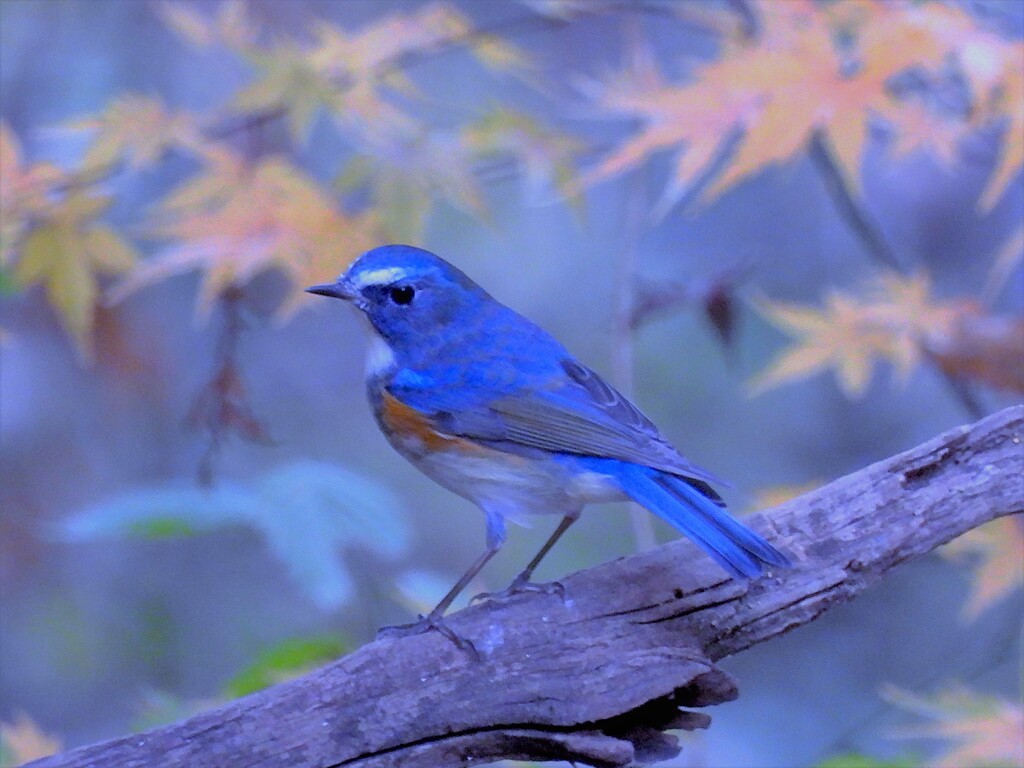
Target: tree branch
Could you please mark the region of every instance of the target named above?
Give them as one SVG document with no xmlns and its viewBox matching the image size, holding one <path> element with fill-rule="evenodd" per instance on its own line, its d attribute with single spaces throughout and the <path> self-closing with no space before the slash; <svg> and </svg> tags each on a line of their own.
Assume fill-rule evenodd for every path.
<svg viewBox="0 0 1024 768">
<path fill-rule="evenodd" d="M 475 643 L 481 658 L 476 661 L 437 633 L 374 642 L 318 671 L 172 725 L 36 761 L 35 768 L 175 766 L 198 768 L 244 765 L 250 768 L 352 766 L 360 768 L 462 766 L 501 758 L 562 759 L 598 767 L 662 760 L 676 752 L 675 739 L 665 729 L 707 727 L 710 717 L 678 709 L 727 701 L 737 696 L 735 682 L 712 662 L 807 623 L 883 579 L 894 566 L 926 553 L 970 529 L 1001 516 L 1024 512 L 1024 407 L 1014 406 L 972 425 L 955 429 L 911 450 L 861 470 L 752 519 L 752 524 L 793 554 L 797 566 L 748 583 L 728 579 L 690 543 L 682 540 L 564 578 L 565 603 L 555 595 L 526 594 L 503 603 L 474 606 L 451 616 L 451 627 Z"/>
</svg>

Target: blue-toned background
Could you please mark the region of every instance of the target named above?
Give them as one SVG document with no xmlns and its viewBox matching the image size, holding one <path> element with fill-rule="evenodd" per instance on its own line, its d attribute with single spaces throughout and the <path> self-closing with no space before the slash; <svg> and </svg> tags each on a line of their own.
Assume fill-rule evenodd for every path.
<svg viewBox="0 0 1024 768">
<path fill-rule="evenodd" d="M 38 289 L 3 296 L 0 356 L 0 719 L 24 712 L 69 747 L 120 734 L 224 695 L 225 686 L 265 650 L 291 637 L 342 636 L 350 649 L 437 597 L 484 546 L 479 511 L 431 483 L 390 450 L 371 419 L 362 391 L 364 340 L 357 316 L 336 303 L 312 302 L 283 324 L 267 318 L 282 281 L 268 274 L 251 283 L 237 358 L 251 407 L 271 437 L 266 445 L 226 438 L 216 461 L 218 499 L 199 493 L 196 478 L 208 436 L 186 424 L 186 413 L 215 365 L 220 316 L 196 320 L 197 275 L 186 273 L 141 290 L 110 309 L 120 364 L 83 364 Z M 557 200 L 537 204 L 513 170 L 486 179 L 486 220 L 441 202 L 432 210 L 420 243 L 451 260 L 506 303 L 540 323 L 598 371 L 613 377 L 613 319 L 622 253 L 634 252 L 640 276 L 687 284 L 740 264 L 752 270 L 737 294 L 812 304 L 831 286 L 850 289 L 879 271 L 805 157 L 768 169 L 706 206 L 631 219 L 631 206 L 649 210 L 665 182 L 672 158 L 660 155 L 643 168 L 587 188 L 582 213 Z M 711 731 L 692 738 L 678 766 L 807 766 L 851 750 L 881 756 L 927 754 L 936 744 L 893 739 L 893 729 L 909 718 L 878 695 L 887 683 L 924 695 L 958 682 L 982 693 L 1018 698 L 1022 598 L 1019 590 L 968 624 L 960 616 L 970 586 L 967 570 L 933 554 L 897 571 L 885 584 L 809 626 L 722 663 L 740 681 L 741 699 L 714 711 Z M 659 316 L 635 335 L 635 400 L 687 456 L 735 484 L 726 497 L 737 510 L 751 509 L 755 492 L 768 487 L 825 482 L 972 419 L 938 374 L 921 368 L 902 386 L 883 370 L 860 399 L 849 399 L 826 374 L 750 397 L 748 384 L 787 340 L 739 300 L 735 347 L 725 350 L 697 307 Z M 168 31 L 152 4 L 130 0 L 4 0 L 0 5 L 0 116 L 19 137 L 27 158 L 71 166 L 83 147 L 52 126 L 96 111 L 125 90 L 158 96 L 178 109 L 209 110 L 248 81 L 252 73 L 224 51 L 190 49 Z M 581 141 L 584 168 L 635 126 L 602 116 L 580 95 L 578 83 L 621 67 L 626 43 L 640 35 L 664 61 L 708 57 L 717 49 L 707 33 L 661 14 L 613 12 L 562 24 L 505 24 L 534 12 L 520 3 L 465 0 L 456 4 L 477 26 L 496 25 L 533 60 L 535 71 L 525 80 L 490 73 L 457 50 L 424 57 L 408 76 L 430 94 L 429 116 L 440 133 L 492 102 L 515 104 Z M 876 136 L 864 159 L 864 205 L 902 259 L 931 273 L 939 297 L 977 293 L 999 247 L 1024 216 L 1020 177 L 989 215 L 974 205 L 997 159 L 994 138 L 975 138 L 969 158 L 950 172 L 923 155 L 885 161 Z M 593 507 L 537 574 L 550 578 L 634 551 L 632 527 L 624 507 Z M 275 34 L 300 36 L 319 18 L 353 29 L 423 3 L 251 0 L 250 13 Z M 151 169 L 108 182 L 117 200 L 109 218 L 132 237 L 148 207 L 195 167 L 174 155 Z M 313 177 L 329 184 L 349 150 L 322 117 L 295 161 Z M 550 533 L 543 521 L 530 531 L 516 528 L 478 587 L 501 589 Z M 1019 4 L 980 3 L 1016 36 L 1024 27 Z M 119 517 L 161 508 L 153 527 L 127 536 Z M 1006 312 L 1022 311 L 1019 269 L 999 305 Z M 1014 398 L 981 390 L 982 408 L 991 412 Z M 338 271 L 356 254 L 338 253 Z M 660 542 L 675 534 L 658 522 Z M 209 15 L 216 3 L 191 4 Z"/>
</svg>

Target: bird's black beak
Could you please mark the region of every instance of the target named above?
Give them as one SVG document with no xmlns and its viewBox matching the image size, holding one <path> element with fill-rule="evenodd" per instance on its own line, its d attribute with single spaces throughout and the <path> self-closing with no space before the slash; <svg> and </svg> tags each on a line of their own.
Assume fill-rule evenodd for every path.
<svg viewBox="0 0 1024 768">
<path fill-rule="evenodd" d="M 345 281 L 340 279 L 337 282 L 306 287 L 305 292 L 351 301 L 358 297 L 358 293 Z"/>
</svg>

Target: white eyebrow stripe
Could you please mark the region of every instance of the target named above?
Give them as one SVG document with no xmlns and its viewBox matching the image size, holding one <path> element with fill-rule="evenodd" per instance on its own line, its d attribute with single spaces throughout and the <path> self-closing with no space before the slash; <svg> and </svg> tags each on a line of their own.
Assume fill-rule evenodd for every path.
<svg viewBox="0 0 1024 768">
<path fill-rule="evenodd" d="M 400 279 L 405 276 L 405 271 L 397 267 L 391 267 L 367 271 L 360 274 L 356 275 L 352 283 L 355 288 L 360 289 L 372 285 L 381 285 L 388 284 Z"/>
</svg>

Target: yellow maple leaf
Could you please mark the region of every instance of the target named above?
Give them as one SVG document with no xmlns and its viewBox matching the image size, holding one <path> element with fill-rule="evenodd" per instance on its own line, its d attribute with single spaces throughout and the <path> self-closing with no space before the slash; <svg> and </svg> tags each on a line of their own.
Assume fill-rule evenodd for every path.
<svg viewBox="0 0 1024 768">
<path fill-rule="evenodd" d="M 834 293 L 827 297 L 824 311 L 762 301 L 758 309 L 774 324 L 798 337 L 798 344 L 775 360 L 751 385 L 752 391 L 756 393 L 783 383 L 801 379 L 830 367 L 835 367 L 840 384 L 847 394 L 852 396 L 862 393 L 869 377 L 872 358 L 884 353 L 888 347 L 888 338 L 876 330 L 866 328 L 858 305 L 841 295 Z"/>
<path fill-rule="evenodd" d="M 159 206 L 152 229 L 153 235 L 173 241 L 161 254 L 142 263 L 113 287 L 107 299 L 117 302 L 134 291 L 173 275 L 197 269 L 204 274 L 197 308 L 202 317 L 208 312 L 214 299 L 230 286 L 242 285 L 261 272 L 274 268 L 281 270 L 295 287 L 279 311 L 283 317 L 296 309 L 303 297 L 302 288 L 338 274 L 346 258 L 353 258 L 376 242 L 376 221 L 372 215 L 349 216 L 336 209 L 313 181 L 282 157 L 270 156 L 251 164 L 228 150 L 215 147 L 209 151 L 204 171 L 181 185 Z"/>
<path fill-rule="evenodd" d="M 130 93 L 113 100 L 102 113 L 94 117 L 72 121 L 65 126 L 68 130 L 90 132 L 93 137 L 82 161 L 86 172 L 102 171 L 124 158 L 132 169 L 139 169 L 160 159 L 164 152 L 172 148 L 184 148 L 196 152 L 202 143 L 199 129 L 193 117 L 185 112 L 169 113 L 159 100 Z"/>
<path fill-rule="evenodd" d="M 25 713 L 15 713 L 11 721 L 0 722 L 0 741 L 13 759 L 12 765 L 20 765 L 61 752 L 62 746 L 61 740 L 44 732 L 40 726 Z"/>
<path fill-rule="evenodd" d="M 526 68 L 526 57 L 517 49 L 496 36 L 474 32 L 468 17 L 446 3 L 429 3 L 408 12 L 389 15 L 352 32 L 326 21 L 314 25 L 310 44 L 287 41 L 265 46 L 252 44 L 240 47 L 244 56 L 259 72 L 256 80 L 236 96 L 233 107 L 245 111 L 282 108 L 295 141 L 304 141 L 314 118 L 321 109 L 327 109 L 344 129 L 354 132 L 357 138 L 381 144 L 384 136 L 397 136 L 402 142 L 422 130 L 417 120 L 386 97 L 390 89 L 410 94 L 416 91 L 397 67 L 409 59 L 458 44 L 468 48 L 483 64 L 505 71 Z M 187 27 L 195 22 L 190 16 Z"/>
<path fill-rule="evenodd" d="M 134 248 L 111 228 L 95 220 L 110 204 L 112 198 L 75 193 L 51 208 L 45 221 L 32 229 L 24 238 L 13 272 L 15 281 L 24 287 L 43 285 L 49 300 L 82 355 L 87 358 L 91 357 L 91 337 L 95 316 L 95 307 L 100 276 L 120 274 L 131 269 L 137 259 Z"/>
<path fill-rule="evenodd" d="M 235 109 L 247 112 L 282 109 L 292 138 L 299 144 L 307 139 L 313 120 L 322 108 L 335 105 L 341 93 L 320 69 L 314 65 L 308 52 L 292 42 L 283 42 L 268 50 L 257 49 L 249 52 L 246 59 L 260 72 L 257 79 L 234 97 L 233 104 Z"/>
<path fill-rule="evenodd" d="M 937 302 L 930 296 L 930 283 L 926 274 L 922 272 L 907 278 L 893 273 L 884 274 L 859 296 L 834 291 L 827 295 L 824 308 L 819 309 L 761 300 L 754 305 L 770 322 L 796 338 L 796 344 L 781 355 L 751 383 L 752 391 L 757 393 L 786 382 L 794 381 L 833 367 L 842 388 L 851 398 L 863 393 L 875 361 L 889 360 L 903 379 L 927 356 L 933 340 L 949 333 L 959 319 L 974 309 L 967 304 Z"/>
<path fill-rule="evenodd" d="M 433 2 L 405 13 L 389 15 L 353 32 L 323 22 L 315 28 L 316 43 L 309 55 L 309 60 L 316 69 L 337 85 L 337 91 L 332 106 L 333 111 L 347 126 L 360 128 L 363 136 L 383 130 L 394 136 L 408 137 L 414 123 L 407 113 L 396 108 L 384 98 L 384 88 L 398 88 L 409 94 L 416 92 L 396 68 L 411 59 L 457 44 L 463 45 L 484 64 L 500 70 L 515 70 L 526 67 L 526 56 L 517 48 L 492 35 L 475 33 L 468 17 L 450 4 Z"/>
<path fill-rule="evenodd" d="M 494 35 L 476 32 L 473 28 L 469 17 L 453 6 L 443 2 L 429 2 L 404 13 L 396 13 L 375 21 L 354 32 L 349 32 L 335 25 L 322 23 L 316 29 L 318 42 L 313 52 L 314 62 L 328 72 L 343 79 L 363 80 L 381 77 L 381 68 L 390 67 L 411 56 L 421 56 L 455 44 L 463 45 L 484 63 L 502 70 L 515 69 L 525 66 L 526 58 L 522 52 Z"/>
<path fill-rule="evenodd" d="M 919 696 L 893 686 L 883 688 L 883 696 L 891 702 L 932 722 L 926 725 L 902 729 L 898 735 L 907 738 L 940 738 L 951 744 L 926 764 L 931 768 L 1003 768 L 1024 764 L 1024 712 L 1019 704 L 995 697 L 981 696 L 961 687 L 953 688 L 928 697 Z"/>
<path fill-rule="evenodd" d="M 1024 585 L 1024 530 L 1021 520 L 1007 516 L 967 532 L 941 549 L 943 555 L 960 562 L 966 561 L 972 564 L 973 573 L 971 594 L 963 609 L 963 617 L 968 620 L 974 620 L 987 608 Z"/>
<path fill-rule="evenodd" d="M 26 230 L 31 220 L 45 215 L 50 208 L 52 192 L 63 176 L 57 168 L 49 164 L 24 165 L 22 161 L 22 150 L 17 138 L 6 122 L 0 121 L 0 265 L 7 265 L 12 262 L 17 243 Z"/>
</svg>

